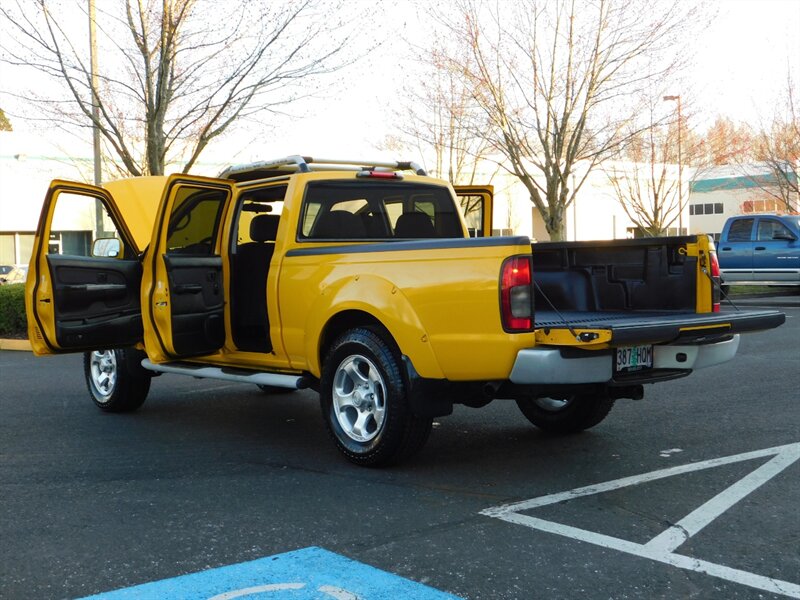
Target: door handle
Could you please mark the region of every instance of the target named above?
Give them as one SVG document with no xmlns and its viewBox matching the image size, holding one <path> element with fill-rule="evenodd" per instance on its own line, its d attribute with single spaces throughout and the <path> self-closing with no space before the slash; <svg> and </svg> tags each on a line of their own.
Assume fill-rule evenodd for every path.
<svg viewBox="0 0 800 600">
<path fill-rule="evenodd" d="M 725 247 L 720 250 L 724 251 L 731 251 L 731 248 L 729 247 Z"/>
<path fill-rule="evenodd" d="M 754 250 L 759 251 L 767 250 L 766 249 L 766 247 L 762 247 L 758 246 L 760 247 L 755 247 Z"/>
</svg>

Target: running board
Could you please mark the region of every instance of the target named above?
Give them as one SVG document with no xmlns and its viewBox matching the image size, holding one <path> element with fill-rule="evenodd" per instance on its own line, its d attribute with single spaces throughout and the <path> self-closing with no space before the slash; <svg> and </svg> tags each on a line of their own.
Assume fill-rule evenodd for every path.
<svg viewBox="0 0 800 600">
<path fill-rule="evenodd" d="M 168 373 L 186 375 L 198 378 L 207 378 L 259 385 L 264 385 L 290 389 L 304 389 L 311 386 L 308 378 L 298 375 L 289 375 L 273 373 L 257 372 L 240 369 L 194 365 L 190 363 L 177 363 L 155 364 L 148 359 L 143 359 L 141 365 L 147 370 L 162 373 Z"/>
</svg>

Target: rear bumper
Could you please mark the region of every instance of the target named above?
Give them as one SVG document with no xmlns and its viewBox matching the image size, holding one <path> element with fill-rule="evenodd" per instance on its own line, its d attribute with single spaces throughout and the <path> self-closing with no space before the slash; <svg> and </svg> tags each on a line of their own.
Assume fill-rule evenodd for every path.
<svg viewBox="0 0 800 600">
<path fill-rule="evenodd" d="M 612 352 L 584 352 L 568 354 L 557 348 L 531 348 L 521 350 L 518 354 L 509 379 L 516 384 L 527 384 L 548 385 L 594 383 L 614 383 L 613 356 Z M 637 381 L 642 382 L 662 380 L 664 372 L 690 371 L 723 363 L 733 359 L 738 349 L 740 339 L 738 334 L 726 340 L 702 345 L 660 345 L 654 347 L 653 367 L 651 371 L 637 372 Z"/>
</svg>

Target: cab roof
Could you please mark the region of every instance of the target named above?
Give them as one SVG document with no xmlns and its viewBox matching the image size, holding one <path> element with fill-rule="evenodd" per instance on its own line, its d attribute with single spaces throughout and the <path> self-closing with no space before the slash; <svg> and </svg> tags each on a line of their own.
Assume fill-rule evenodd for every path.
<svg viewBox="0 0 800 600">
<path fill-rule="evenodd" d="M 220 173 L 218 177 L 222 179 L 231 179 L 237 182 L 242 182 L 315 171 L 345 171 L 379 173 L 400 173 L 404 171 L 410 171 L 417 175 L 426 176 L 426 171 L 416 163 L 409 161 L 369 161 L 338 159 L 315 159 L 311 157 L 294 155 L 282 158 L 229 166 Z"/>
</svg>

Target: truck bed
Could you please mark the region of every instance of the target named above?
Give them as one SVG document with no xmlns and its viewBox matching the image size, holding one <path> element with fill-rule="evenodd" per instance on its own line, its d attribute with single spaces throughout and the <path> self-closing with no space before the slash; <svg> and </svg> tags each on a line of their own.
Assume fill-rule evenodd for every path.
<svg viewBox="0 0 800 600">
<path fill-rule="evenodd" d="M 724 308 L 718 313 L 698 313 L 666 311 L 573 311 L 537 310 L 535 314 L 535 329 L 585 329 L 608 330 L 612 332 L 611 343 L 617 345 L 648 344 L 676 342 L 696 343 L 733 334 L 776 327 L 785 321 L 784 313 L 771 310 L 749 310 L 745 312 L 730 308 Z"/>
</svg>

